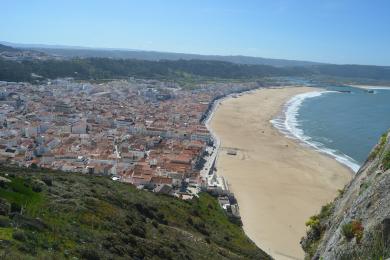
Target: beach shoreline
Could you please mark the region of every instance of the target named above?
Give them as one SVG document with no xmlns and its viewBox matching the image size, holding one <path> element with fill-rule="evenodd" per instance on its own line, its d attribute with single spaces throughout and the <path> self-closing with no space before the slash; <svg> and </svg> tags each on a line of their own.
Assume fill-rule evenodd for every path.
<svg viewBox="0 0 390 260">
<path fill-rule="evenodd" d="M 282 111 L 274 118 L 270 121 L 274 127 L 278 130 L 284 135 L 290 138 L 297 140 L 301 144 L 317 151 L 336 160 L 346 167 L 350 169 L 355 173 L 360 169 L 360 165 L 352 158 L 347 155 L 333 149 L 328 148 L 323 144 L 317 141 L 313 141 L 311 137 L 307 136 L 301 128 L 297 118 L 299 114 L 299 110 L 303 102 L 308 99 L 321 96 L 330 93 L 334 93 L 334 91 L 328 91 L 324 89 L 314 88 L 313 87 L 313 91 L 305 92 L 294 96 L 289 99 L 282 107 Z"/>
<path fill-rule="evenodd" d="M 231 191 L 235 193 L 238 201 L 245 232 L 257 245 L 277 259 L 303 259 L 303 252 L 299 244 L 299 240 L 305 233 L 305 222 L 310 216 L 319 212 L 321 206 L 332 200 L 337 194 L 337 189 L 342 189 L 352 176 L 350 169 L 331 158 L 299 143 L 299 141 L 287 137 L 272 125 L 270 121 L 281 113 L 284 105 L 289 99 L 296 95 L 319 90 L 314 88 L 303 87 L 273 88 L 260 89 L 244 94 L 237 98 L 230 98 L 219 101 L 209 122 L 212 134 L 216 136 L 220 146 L 216 164 L 217 174 L 226 178 L 229 182 Z M 238 151 L 236 156 L 228 155 L 226 150 L 232 147 Z"/>
<path fill-rule="evenodd" d="M 390 86 L 368 85 L 363 85 L 352 84 L 348 85 L 348 86 L 357 88 L 365 90 L 390 90 Z"/>
</svg>

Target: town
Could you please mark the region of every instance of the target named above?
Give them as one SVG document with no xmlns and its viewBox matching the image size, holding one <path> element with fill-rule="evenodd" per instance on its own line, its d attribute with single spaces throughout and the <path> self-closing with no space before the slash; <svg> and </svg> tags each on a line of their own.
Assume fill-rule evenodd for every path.
<svg viewBox="0 0 390 260">
<path fill-rule="evenodd" d="M 217 157 L 219 142 L 210 132 L 206 123 L 217 101 L 227 95 L 231 95 L 261 87 L 260 83 L 226 83 L 200 84 L 194 89 L 183 89 L 175 83 L 133 78 L 98 83 L 86 82 L 78 82 L 70 78 L 52 80 L 36 85 L 25 83 L 0 82 L 0 162 L 6 162 L 25 167 L 34 167 L 47 168 L 70 172 L 110 176 L 114 180 L 132 184 L 140 188 L 177 197 L 183 199 L 190 199 L 201 191 L 208 191 L 218 196 L 221 207 L 234 215 L 238 215 L 238 209 L 233 194 L 230 193 L 225 180 L 216 174 L 214 163 Z"/>
</svg>

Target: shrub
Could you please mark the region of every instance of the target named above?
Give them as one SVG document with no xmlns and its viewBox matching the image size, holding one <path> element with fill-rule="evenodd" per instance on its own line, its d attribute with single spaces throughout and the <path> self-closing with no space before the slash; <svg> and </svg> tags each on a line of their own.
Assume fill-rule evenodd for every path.
<svg viewBox="0 0 390 260">
<path fill-rule="evenodd" d="M 130 231 L 131 233 L 132 234 L 139 237 L 145 238 L 146 234 L 146 232 L 145 227 L 140 224 L 138 225 L 136 225 L 132 226 Z"/>
<path fill-rule="evenodd" d="M 351 240 L 354 236 L 352 230 L 352 225 L 351 223 L 347 223 L 342 226 L 342 233 L 345 237 L 347 240 Z"/>
<path fill-rule="evenodd" d="M 159 225 L 157 221 L 156 220 L 152 220 L 152 225 L 156 228 L 158 228 L 158 224 Z"/>
<path fill-rule="evenodd" d="M 32 187 L 32 189 L 33 191 L 38 193 L 42 191 L 42 188 L 40 184 L 35 183 Z"/>
<path fill-rule="evenodd" d="M 353 220 L 355 221 L 352 221 L 352 230 L 358 244 L 361 240 L 363 238 L 363 234 L 364 228 L 361 222 L 357 220 Z"/>
<path fill-rule="evenodd" d="M 306 221 L 305 225 L 310 228 L 315 229 L 319 229 L 320 223 L 320 221 L 317 215 L 313 216 L 311 216 L 308 221 Z"/>
<path fill-rule="evenodd" d="M 380 139 L 379 144 L 376 145 L 374 149 L 370 154 L 369 156 L 369 160 L 371 160 L 375 159 L 377 155 L 381 152 L 383 148 L 386 143 L 387 139 L 387 133 L 386 133 L 382 135 Z"/>
<path fill-rule="evenodd" d="M 97 260 L 101 259 L 101 258 L 98 251 L 94 248 L 90 248 L 86 247 L 85 248 L 81 248 L 79 251 L 80 254 L 83 259 L 93 260 Z"/>
<path fill-rule="evenodd" d="M 368 238 L 358 247 L 352 247 L 351 250 L 343 250 L 339 252 L 336 252 L 336 259 L 344 260 L 357 259 L 388 259 L 390 256 L 390 241 L 386 241 L 383 235 L 382 231 L 375 229 L 370 232 L 366 234 Z"/>
<path fill-rule="evenodd" d="M 364 228 L 362 224 L 359 220 L 353 220 L 352 222 L 346 223 L 342 226 L 342 233 L 348 241 L 349 241 L 355 237 L 357 243 L 360 243 L 361 239 L 362 239 L 363 235 Z"/>
<path fill-rule="evenodd" d="M 52 178 L 48 177 L 49 176 L 44 176 L 42 179 L 43 182 L 48 186 L 52 186 Z"/>
<path fill-rule="evenodd" d="M 240 217 L 232 216 L 228 216 L 230 222 L 240 227 L 242 227 L 243 224 L 241 219 Z"/>
<path fill-rule="evenodd" d="M 22 241 L 22 242 L 26 241 L 26 236 L 23 231 L 15 231 L 12 236 L 15 240 Z"/>
<path fill-rule="evenodd" d="M 328 218 L 331 214 L 333 209 L 333 203 L 329 203 L 327 204 L 323 206 L 322 205 L 321 211 L 319 215 L 319 218 L 322 219 Z"/>
<path fill-rule="evenodd" d="M 194 225 L 195 229 L 201 233 L 202 234 L 206 236 L 210 236 L 210 233 L 207 228 L 203 222 L 198 222 L 200 223 L 195 223 Z"/>
<path fill-rule="evenodd" d="M 11 212 L 12 212 L 20 213 L 21 211 L 21 207 L 22 209 L 21 205 L 17 204 L 19 203 L 12 202 L 11 205 Z"/>
<path fill-rule="evenodd" d="M 383 168 L 386 172 L 389 168 L 390 170 L 390 151 L 387 151 L 384 157 L 382 162 Z"/>
</svg>

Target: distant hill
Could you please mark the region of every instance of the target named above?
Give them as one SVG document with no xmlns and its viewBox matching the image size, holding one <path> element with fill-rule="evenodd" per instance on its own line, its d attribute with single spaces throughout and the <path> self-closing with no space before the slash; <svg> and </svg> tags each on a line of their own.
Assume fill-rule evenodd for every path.
<svg viewBox="0 0 390 260">
<path fill-rule="evenodd" d="M 9 52 L 18 52 L 19 50 L 17 49 L 6 45 L 0 44 L 0 52 L 6 51 Z"/>
<path fill-rule="evenodd" d="M 254 80 L 269 76 L 293 76 L 297 75 L 302 76 L 309 71 L 302 67 L 288 67 L 278 68 L 266 65 L 251 65 L 237 64 L 220 61 L 194 60 L 179 60 L 175 61 L 171 60 L 151 61 L 131 59 L 86 58 L 82 59 L 78 58 L 68 60 L 26 61 L 18 62 L 3 60 L 0 59 L 0 80 L 9 81 L 29 81 L 34 80 L 31 73 L 50 79 L 62 77 L 72 77 L 83 80 L 116 79 L 132 77 L 165 80 L 174 80 L 189 81 L 207 79 L 229 79 Z"/>
<path fill-rule="evenodd" d="M 49 54 L 36 50 L 28 49 L 24 49 L 8 46 L 9 45 L 0 44 L 0 59 L 15 61 L 36 60 L 44 60 L 53 59 L 57 58 Z"/>
<path fill-rule="evenodd" d="M 245 234 L 241 227 L 229 221 L 216 199 L 207 194 L 201 194 L 200 198 L 186 201 L 137 189 L 133 186 L 113 181 L 108 178 L 88 175 L 67 173 L 35 169 L 0 167 L 0 259 L 7 259 L 210 259 L 271 259 L 268 255 L 258 248 Z"/>
<path fill-rule="evenodd" d="M 129 78 L 130 77 L 169 80 L 180 80 L 182 83 L 202 79 L 223 79 L 256 80 L 266 77 L 295 76 L 320 78 L 324 80 L 334 80 L 353 83 L 376 82 L 382 84 L 390 84 L 390 66 L 318 64 L 318 63 L 259 58 L 242 56 L 208 56 L 188 54 L 153 52 L 112 50 L 99 50 L 77 47 L 67 49 L 57 48 L 47 49 L 49 48 L 21 49 L 1 45 L 0 47 L 11 51 L 0 52 L 0 80 L 11 81 L 30 81 L 37 80 L 30 75 L 35 74 L 50 79 L 61 77 L 71 77 L 84 80 Z"/>
<path fill-rule="evenodd" d="M 49 45 L 33 44 L 19 44 L 4 42 L 2 43 L 18 48 L 35 50 L 52 55 L 58 55 L 67 58 L 87 58 L 94 57 L 118 59 L 134 59 L 154 61 L 165 60 L 210 60 L 230 62 L 238 64 L 259 65 L 266 65 L 278 67 L 285 67 L 308 66 L 321 64 L 316 62 L 266 58 L 237 55 L 230 56 L 212 55 L 187 54 L 183 53 L 160 52 L 154 51 L 131 50 L 111 49 L 98 49 L 75 46 Z"/>
</svg>

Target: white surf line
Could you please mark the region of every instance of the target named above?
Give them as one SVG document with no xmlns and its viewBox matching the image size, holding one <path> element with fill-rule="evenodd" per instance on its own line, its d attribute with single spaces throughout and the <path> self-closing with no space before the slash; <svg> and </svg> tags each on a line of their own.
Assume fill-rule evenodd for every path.
<svg viewBox="0 0 390 260">
<path fill-rule="evenodd" d="M 305 135 L 303 130 L 301 129 L 297 118 L 299 114 L 299 110 L 305 99 L 317 97 L 329 93 L 333 93 L 336 91 L 314 91 L 296 95 L 293 97 L 285 104 L 282 112 L 279 116 L 274 119 L 270 120 L 274 127 L 278 129 L 282 133 L 288 137 L 299 141 L 304 144 L 309 146 L 322 153 L 329 155 L 336 160 L 341 163 L 345 165 L 351 169 L 355 172 L 359 171 L 360 166 L 354 159 L 345 154 L 341 152 L 327 147 L 322 143 L 315 141 L 313 141 L 311 137 Z"/>
</svg>

